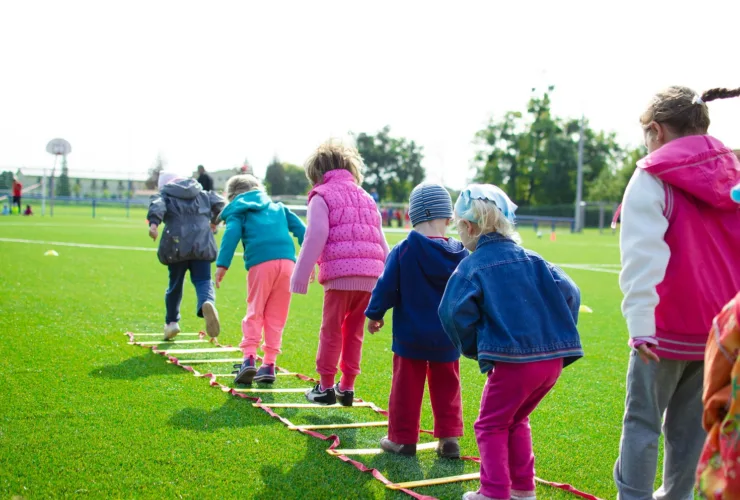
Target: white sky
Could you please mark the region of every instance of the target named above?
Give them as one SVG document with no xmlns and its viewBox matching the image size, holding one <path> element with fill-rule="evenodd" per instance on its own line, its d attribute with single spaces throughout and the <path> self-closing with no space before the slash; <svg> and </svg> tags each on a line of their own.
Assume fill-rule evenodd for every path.
<svg viewBox="0 0 740 500">
<path fill-rule="evenodd" d="M 555 85 L 554 108 L 559 115 L 576 117 L 584 112 L 594 127 L 618 132 L 622 141 L 637 144 L 642 137 L 636 120 L 654 91 L 671 84 L 685 84 L 699 91 L 716 86 L 740 87 L 740 0 L 568 2 L 546 1 L 458 1 L 432 6 L 432 2 L 391 1 L 337 2 L 299 1 L 55 1 L 1 1 L 0 6 L 0 168 L 50 167 L 54 160 L 43 150 L 48 140 L 59 136 L 71 141 L 70 171 L 145 172 L 160 151 L 173 169 L 187 174 L 202 162 L 210 171 L 238 166 L 246 156 L 261 175 L 273 155 L 299 165 L 322 140 L 351 131 L 374 132 L 389 123 L 393 132 L 423 144 L 428 177 L 460 188 L 470 176 L 471 140 L 490 115 L 524 107 L 533 86 Z M 710 103 L 711 133 L 730 145 L 740 149 L 740 99 Z"/>
</svg>

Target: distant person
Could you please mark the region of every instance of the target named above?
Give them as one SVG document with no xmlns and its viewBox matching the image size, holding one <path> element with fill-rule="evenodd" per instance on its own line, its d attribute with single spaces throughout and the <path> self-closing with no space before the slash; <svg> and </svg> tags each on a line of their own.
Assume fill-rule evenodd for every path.
<svg viewBox="0 0 740 500">
<path fill-rule="evenodd" d="M 368 319 L 367 329 L 372 335 L 384 327 L 384 318 L 389 309 L 393 309 L 393 373 L 389 404 L 388 435 L 380 441 L 381 448 L 386 452 L 409 456 L 416 454 L 425 384 L 428 382 L 434 420 L 434 437 L 440 441 L 436 451 L 442 458 L 460 458 L 458 439 L 463 435 L 463 422 L 459 365 L 460 353 L 447 336 L 437 314 L 447 282 L 461 261 L 468 256 L 468 252 L 459 241 L 446 237 L 447 229 L 454 215 L 449 193 L 440 184 L 421 184 L 411 192 L 410 201 L 413 229 L 407 239 L 391 249 L 384 271 L 375 288 L 365 315 Z"/>
<path fill-rule="evenodd" d="M 376 188 L 372 188 L 370 192 L 371 197 L 372 197 L 376 204 L 380 203 L 379 202 L 379 195 Z"/>
<path fill-rule="evenodd" d="M 22 188 L 23 188 L 22 184 L 18 179 L 18 178 L 14 176 L 12 186 L 12 204 L 17 205 L 18 209 L 19 216 L 22 212 Z"/>
<path fill-rule="evenodd" d="M 161 192 L 152 197 L 147 218 L 150 224 L 149 235 L 155 242 L 158 236 L 158 225 L 165 223 L 165 230 L 159 245 L 158 256 L 160 262 L 169 267 L 169 285 L 165 296 L 166 314 L 164 332 L 164 340 L 171 340 L 179 333 L 180 310 L 185 276 L 188 271 L 196 292 L 197 300 L 197 317 L 205 318 L 207 334 L 211 337 L 217 337 L 220 332 L 220 325 L 217 311 L 215 307 L 215 294 L 211 277 L 211 264 L 217 258 L 217 248 L 211 224 L 215 224 L 224 205 L 224 199 L 212 192 L 205 192 L 194 179 L 184 179 L 171 172 L 161 172 L 158 183 Z"/>
<path fill-rule="evenodd" d="M 23 213 L 24 216 L 29 216 L 33 215 L 32 209 L 30 205 L 27 205 L 25 210 Z"/>
<path fill-rule="evenodd" d="M 477 360 L 480 371 L 487 375 L 478 418 L 474 425 L 481 461 L 480 490 L 464 494 L 463 500 L 515 499 L 535 499 L 535 463 L 529 417 L 555 385 L 564 368 L 584 356 L 576 325 L 580 306 L 579 288 L 562 270 L 546 261 L 536 253 L 521 247 L 514 225 L 516 207 L 502 190 L 496 186 L 473 184 L 461 193 L 454 210 L 461 241 L 472 254 L 462 261 L 448 282 L 439 309 L 440 320 L 451 341 L 464 356 Z"/>
<path fill-rule="evenodd" d="M 389 250 L 382 228 L 378 208 L 369 194 L 361 188 L 363 163 L 360 154 L 355 148 L 332 142 L 320 146 L 308 159 L 305 165 L 306 175 L 313 187 L 309 195 L 306 235 L 293 276 L 291 286 L 293 293 L 306 294 L 317 261 L 319 265 L 319 283 L 324 286 L 323 310 L 316 364 L 321 380 L 305 397 L 314 404 L 331 405 L 338 401 L 345 406 L 353 406 L 356 378 L 359 374 L 364 336 L 365 313 L 371 294 L 383 270 Z M 335 386 L 338 363 L 343 374 Z"/>
<path fill-rule="evenodd" d="M 296 261 L 294 235 L 300 246 L 303 242 L 306 228 L 300 218 L 283 205 L 272 201 L 257 178 L 247 174 L 230 177 L 226 185 L 226 195 L 229 203 L 220 215 L 226 226 L 217 259 L 216 284 L 217 289 L 231 264 L 234 253 L 240 241 L 244 249 L 244 262 L 247 272 L 247 312 L 241 324 L 243 361 L 235 379 L 237 384 L 249 384 L 253 381 L 271 383 L 276 380 L 275 367 L 277 355 L 281 353 L 282 338 L 289 312 L 291 297 L 290 284 Z M 262 363 L 258 371 L 256 364 L 257 351 L 263 339 L 264 335 Z"/>
<path fill-rule="evenodd" d="M 6 216 L 11 215 L 11 211 L 9 206 L 7 205 L 3 205 L 2 214 L 4 216 Z"/>
<path fill-rule="evenodd" d="M 614 469 L 614 477 L 620 499 L 687 499 L 693 496 L 695 473 L 706 434 L 702 427 L 702 400 L 705 348 L 714 317 L 740 290 L 740 260 L 736 257 L 740 243 L 740 220 L 737 206 L 730 198 L 731 189 L 740 181 L 740 163 L 731 149 L 707 133 L 710 121 L 707 103 L 713 100 L 740 96 L 740 90 L 714 89 L 698 94 L 689 88 L 673 86 L 657 94 L 640 118 L 648 154 L 640 160 L 624 194 L 620 242 L 622 269 L 619 282 L 624 295 L 622 306 L 632 349 L 627 374 L 627 393 L 619 456 Z M 654 493 L 659 440 L 663 430 L 665 448 L 662 486 Z"/>
<path fill-rule="evenodd" d="M 197 180 L 201 185 L 204 191 L 208 192 L 213 190 L 213 181 L 210 175 L 206 171 L 202 165 L 198 165 L 197 170 L 199 175 Z"/>
</svg>

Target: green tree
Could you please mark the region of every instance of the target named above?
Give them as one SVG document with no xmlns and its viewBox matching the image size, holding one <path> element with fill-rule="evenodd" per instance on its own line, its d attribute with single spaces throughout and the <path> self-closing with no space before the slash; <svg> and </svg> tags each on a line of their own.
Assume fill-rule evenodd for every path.
<svg viewBox="0 0 740 500">
<path fill-rule="evenodd" d="M 609 168 L 602 170 L 598 177 L 592 182 L 589 188 L 587 201 L 595 201 L 621 202 L 627 185 L 635 170 L 637 161 L 644 157 L 647 153 L 646 147 L 642 146 L 627 152 L 621 166 L 616 169 Z"/>
<path fill-rule="evenodd" d="M 79 198 L 82 190 L 81 183 L 81 179 L 77 178 L 75 183 L 72 188 L 73 193 L 76 198 Z"/>
<path fill-rule="evenodd" d="M 0 175 L 0 190 L 8 190 L 12 189 L 13 175 L 11 171 L 3 171 Z"/>
<path fill-rule="evenodd" d="M 159 175 L 164 169 L 166 165 L 166 160 L 161 156 L 163 155 L 158 155 L 153 166 L 149 170 L 147 179 L 145 183 L 146 188 L 150 190 L 156 190 L 158 187 L 158 183 Z"/>
<path fill-rule="evenodd" d="M 398 138 L 390 136 L 390 127 L 386 126 L 375 135 L 361 133 L 355 136 L 357 148 L 364 160 L 366 167 L 364 189 L 376 189 L 381 200 L 389 200 L 397 202 L 407 201 L 409 195 L 414 186 L 420 183 L 425 178 L 425 172 L 421 163 L 423 159 L 423 149 L 414 142 L 403 138 Z"/>
<path fill-rule="evenodd" d="M 508 112 L 499 120 L 491 119 L 486 127 L 477 133 L 475 139 L 477 150 L 474 160 L 476 182 L 499 184 L 517 204 L 524 205 L 544 205 L 572 203 L 575 197 L 580 121 L 560 119 L 552 114 L 550 95 L 555 87 L 550 87 L 541 95 L 533 95 L 528 104 L 526 114 L 518 112 Z M 588 194 L 589 185 L 605 170 L 615 169 L 621 160 L 623 152 L 614 135 L 591 130 L 586 122 L 584 126 L 584 197 Z"/>
<path fill-rule="evenodd" d="M 62 170 L 60 176 L 56 185 L 56 196 L 70 196 L 71 194 L 69 176 L 69 172 L 66 155 L 64 155 L 62 161 Z"/>
<path fill-rule="evenodd" d="M 96 179 L 92 179 L 91 184 L 91 195 L 93 198 L 97 197 L 98 184 Z"/>
<path fill-rule="evenodd" d="M 285 194 L 297 196 L 300 195 L 305 195 L 309 189 L 309 182 L 306 176 L 305 171 L 302 167 L 292 164 L 284 163 L 283 166 L 285 172 L 286 190 Z"/>
<path fill-rule="evenodd" d="M 286 176 L 285 169 L 283 165 L 276 156 L 268 166 L 266 170 L 265 186 L 269 194 L 275 196 L 287 194 L 286 191 Z"/>
</svg>

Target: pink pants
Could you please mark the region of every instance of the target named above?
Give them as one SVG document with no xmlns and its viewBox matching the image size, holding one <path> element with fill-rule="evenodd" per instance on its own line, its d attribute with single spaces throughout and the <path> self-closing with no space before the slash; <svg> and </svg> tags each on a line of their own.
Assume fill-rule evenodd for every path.
<svg viewBox="0 0 740 500">
<path fill-rule="evenodd" d="M 282 334 L 288 317 L 291 297 L 290 284 L 292 274 L 295 264 L 290 260 L 272 260 L 253 267 L 249 270 L 247 277 L 247 313 L 242 322 L 243 339 L 239 346 L 243 351 L 245 358 L 249 356 L 256 356 L 257 350 L 262 338 L 262 333 L 264 328 L 264 342 L 262 346 L 264 353 L 263 364 L 275 364 L 277 355 L 281 353 Z"/>
<path fill-rule="evenodd" d="M 512 490 L 531 492 L 535 490 L 535 474 L 531 432 L 528 417 L 556 383 L 562 371 L 563 359 L 518 364 L 497 362 L 494 370 L 490 372 L 483 392 L 479 417 L 474 426 L 481 459 L 480 493 L 493 499 L 510 499 Z"/>
<path fill-rule="evenodd" d="M 459 437 L 463 435 L 463 426 L 459 361 L 447 362 L 436 362 L 407 358 L 394 354 L 392 386 L 389 401 L 389 417 L 388 436 L 391 441 L 400 444 L 415 444 L 419 442 L 420 422 L 425 382 L 429 381 L 429 391 L 434 419 L 434 437 L 439 438 Z"/>
<path fill-rule="evenodd" d="M 364 336 L 365 312 L 371 296 L 370 292 L 329 290 L 324 295 L 323 315 L 316 361 L 317 371 L 320 375 L 322 388 L 328 388 L 334 385 L 338 362 L 343 376 L 340 381 L 340 388 L 344 390 L 353 390 L 355 380 L 360 371 L 360 366 Z"/>
</svg>

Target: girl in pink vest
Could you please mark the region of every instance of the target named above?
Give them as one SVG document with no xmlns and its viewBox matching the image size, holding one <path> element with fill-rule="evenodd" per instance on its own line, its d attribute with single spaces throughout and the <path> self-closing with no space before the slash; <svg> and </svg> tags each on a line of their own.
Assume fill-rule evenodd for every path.
<svg viewBox="0 0 740 500">
<path fill-rule="evenodd" d="M 715 138 L 706 134 L 710 123 L 707 103 L 713 100 L 740 96 L 740 90 L 712 89 L 700 95 L 685 87 L 672 87 L 657 94 L 641 118 L 648 155 L 640 161 L 624 195 L 620 244 L 622 259 L 621 287 L 624 294 L 623 309 L 633 350 L 628 367 L 626 406 L 619 456 L 613 472 L 620 499 L 693 499 L 694 475 L 705 437 L 702 427 L 702 398 L 704 350 L 713 317 L 740 290 L 740 264 L 736 252 L 740 245 L 740 211 L 730 197 L 730 191 L 740 180 L 740 163 L 731 150 Z M 661 429 L 665 434 L 665 454 L 662 486 L 653 493 Z"/>
<path fill-rule="evenodd" d="M 354 382 L 359 373 L 364 331 L 364 313 L 377 280 L 383 272 L 389 249 L 382 230 L 380 213 L 374 199 L 361 188 L 363 163 L 357 149 L 330 142 L 319 147 L 305 163 L 306 174 L 313 187 L 309 195 L 306 236 L 292 278 L 291 288 L 294 293 L 306 294 L 317 261 L 319 265 L 319 282 L 325 289 L 322 321 L 316 363 L 321 382 L 306 393 L 307 400 L 318 404 L 331 405 L 338 401 L 345 406 L 352 406 L 354 398 Z M 334 385 L 338 362 L 343 374 L 338 384 Z"/>
</svg>

